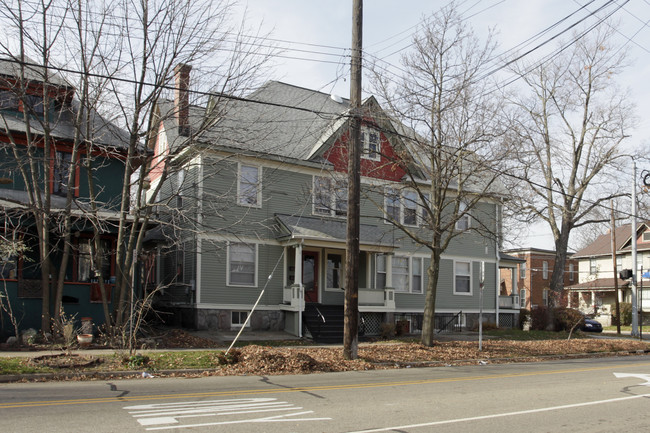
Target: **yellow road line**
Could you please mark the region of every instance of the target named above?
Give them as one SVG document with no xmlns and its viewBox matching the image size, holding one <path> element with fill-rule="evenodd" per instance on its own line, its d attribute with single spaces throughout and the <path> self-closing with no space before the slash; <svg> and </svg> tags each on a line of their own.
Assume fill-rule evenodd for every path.
<svg viewBox="0 0 650 433">
<path fill-rule="evenodd" d="M 54 406 L 95 404 L 118 402 L 145 401 L 188 398 L 235 396 L 254 394 L 267 394 L 324 391 L 402 386 L 406 386 L 443 383 L 524 377 L 599 371 L 610 369 L 624 369 L 650 366 L 650 363 L 637 363 L 633 364 L 613 367 L 609 366 L 556 370 L 544 371 L 540 372 L 512 373 L 466 377 L 459 377 L 410 381 L 363 383 L 344 385 L 327 385 L 291 388 L 285 389 L 258 389 L 235 391 L 225 391 L 177 394 L 167 394 L 144 396 L 133 396 L 78 399 L 8 403 L 0 404 L 0 409 Z"/>
</svg>

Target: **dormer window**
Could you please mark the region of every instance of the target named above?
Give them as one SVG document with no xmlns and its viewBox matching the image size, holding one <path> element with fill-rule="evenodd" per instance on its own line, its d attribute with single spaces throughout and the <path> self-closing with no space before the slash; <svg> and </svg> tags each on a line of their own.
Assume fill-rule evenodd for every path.
<svg viewBox="0 0 650 433">
<path fill-rule="evenodd" d="M 0 109 L 7 110 L 12 110 L 19 111 L 19 100 L 17 96 L 12 92 L 8 90 L 2 90 L 0 93 Z"/>
<path fill-rule="evenodd" d="M 42 96 L 32 95 L 27 95 L 24 100 L 22 104 L 27 104 L 30 110 L 23 110 L 35 114 L 40 115 L 44 115 L 44 107 L 43 100 Z"/>
<path fill-rule="evenodd" d="M 380 161 L 381 147 L 380 131 L 366 127 L 362 127 L 361 133 L 363 146 L 362 158 L 371 160 L 376 161 Z"/>
</svg>

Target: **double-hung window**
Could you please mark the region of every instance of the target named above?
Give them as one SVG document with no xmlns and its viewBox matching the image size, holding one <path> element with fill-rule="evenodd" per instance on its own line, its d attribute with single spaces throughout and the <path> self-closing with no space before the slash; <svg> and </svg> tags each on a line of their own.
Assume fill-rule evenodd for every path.
<svg viewBox="0 0 650 433">
<path fill-rule="evenodd" d="M 394 188 L 385 188 L 384 207 L 386 217 L 389 221 L 393 221 L 403 225 L 416 226 L 418 223 L 418 196 L 416 192 L 411 190 L 400 191 Z"/>
<path fill-rule="evenodd" d="M 255 244 L 235 243 L 228 244 L 228 285 L 235 286 L 244 286 L 255 287 L 257 284 L 257 248 Z"/>
<path fill-rule="evenodd" d="M 574 266 L 571 262 L 571 264 L 569 264 L 569 281 L 574 281 Z M 618 268 L 618 264 L 617 262 L 617 266 Z"/>
<path fill-rule="evenodd" d="M 403 210 L 403 214 L 402 223 L 405 225 L 409 225 L 413 226 L 417 225 L 417 210 L 418 208 L 417 195 L 415 191 L 405 191 L 402 196 Z"/>
<path fill-rule="evenodd" d="M 376 130 L 366 127 L 362 127 L 361 133 L 362 137 L 363 147 L 363 151 L 361 157 L 365 159 L 376 161 L 380 160 L 381 145 L 380 132 Z"/>
<path fill-rule="evenodd" d="M 464 201 L 459 202 L 458 213 L 457 219 L 455 225 L 456 230 L 460 231 L 464 231 L 470 228 L 470 216 L 467 205 Z"/>
<path fill-rule="evenodd" d="M 472 295 L 471 284 L 471 262 L 467 261 L 454 261 L 454 294 L 465 295 Z"/>
<path fill-rule="evenodd" d="M 549 304 L 549 289 L 543 289 L 542 295 L 543 299 L 543 302 L 544 306 L 548 306 Z"/>
<path fill-rule="evenodd" d="M 313 183 L 313 210 L 314 214 L 329 216 L 343 216 L 347 215 L 347 206 L 348 192 L 347 183 L 342 179 L 340 180 L 329 177 L 325 177 L 315 176 Z"/>
<path fill-rule="evenodd" d="M 82 238 L 78 240 L 77 251 L 77 267 L 76 271 L 77 275 L 76 281 L 81 282 L 94 282 L 98 276 L 95 270 L 100 268 L 98 261 L 100 254 L 102 259 L 101 270 L 101 278 L 108 279 L 112 276 L 111 267 L 113 257 L 111 243 L 110 239 L 100 239 L 99 245 L 100 249 L 99 254 L 93 254 L 94 248 L 93 239 L 89 238 Z"/>
<path fill-rule="evenodd" d="M 238 204 L 245 206 L 257 207 L 261 207 L 261 167 L 253 166 L 251 165 L 239 164 L 238 183 L 238 196 L 237 200 Z"/>
<path fill-rule="evenodd" d="M 423 293 L 423 259 L 420 257 L 411 257 L 411 293 Z"/>
<path fill-rule="evenodd" d="M 393 188 L 386 188 L 385 193 L 385 212 L 388 219 L 392 221 L 400 222 L 400 196 L 399 191 Z"/>
<path fill-rule="evenodd" d="M 390 260 L 392 277 L 392 287 L 396 292 L 422 294 L 423 292 L 424 281 L 423 274 L 423 257 L 396 256 L 392 255 Z M 375 257 L 375 289 L 382 289 L 386 287 L 387 283 L 388 255 L 378 253 Z"/>
<path fill-rule="evenodd" d="M 402 292 L 409 292 L 409 258 L 407 257 L 393 256 L 392 261 L 392 272 L 393 284 L 395 291 Z"/>
<path fill-rule="evenodd" d="M 0 90 L 0 109 L 14 110 L 17 111 L 19 110 L 19 99 L 15 93 L 9 90 Z"/>
<path fill-rule="evenodd" d="M 526 277 L 526 263 L 521 263 L 519 266 L 519 278 L 521 279 L 525 279 Z"/>
<path fill-rule="evenodd" d="M 375 283 L 375 288 L 379 289 L 383 289 L 386 287 L 387 269 L 387 262 L 385 254 L 377 254 L 375 257 L 376 270 Z"/>
<path fill-rule="evenodd" d="M 542 265 L 543 265 L 542 270 L 542 278 L 544 279 L 548 279 L 548 275 L 549 271 L 548 261 L 544 261 Z"/>
<path fill-rule="evenodd" d="M 589 271 L 590 275 L 596 275 L 598 270 L 597 268 L 597 264 L 596 259 L 592 257 L 592 258 L 589 259 Z"/>
</svg>

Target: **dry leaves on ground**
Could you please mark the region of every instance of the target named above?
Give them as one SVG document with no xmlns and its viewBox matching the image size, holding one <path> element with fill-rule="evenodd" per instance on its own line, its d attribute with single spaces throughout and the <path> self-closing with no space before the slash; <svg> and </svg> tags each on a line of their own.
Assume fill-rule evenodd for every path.
<svg viewBox="0 0 650 433">
<path fill-rule="evenodd" d="M 247 346 L 238 350 L 237 362 L 224 367 L 215 373 L 222 375 L 269 375 L 399 368 L 410 366 L 431 366 L 473 364 L 479 361 L 494 363 L 537 361 L 543 359 L 562 357 L 580 354 L 600 354 L 616 352 L 620 354 L 627 354 L 650 350 L 650 344 L 632 340 L 602 340 L 583 339 L 579 340 L 505 341 L 484 341 L 483 350 L 479 351 L 477 342 L 457 341 L 437 343 L 434 347 L 426 347 L 416 343 L 376 344 L 361 345 L 358 352 L 359 360 L 344 360 L 341 347 L 282 347 Z"/>
</svg>

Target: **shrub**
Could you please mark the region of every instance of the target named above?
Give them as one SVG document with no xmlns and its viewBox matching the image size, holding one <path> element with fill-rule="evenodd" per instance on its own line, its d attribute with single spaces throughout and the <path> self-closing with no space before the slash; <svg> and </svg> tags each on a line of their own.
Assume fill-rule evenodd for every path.
<svg viewBox="0 0 650 433">
<path fill-rule="evenodd" d="M 384 322 L 386 323 L 381 323 L 380 327 L 381 329 L 380 334 L 382 339 L 391 339 L 395 336 L 396 332 L 396 328 L 394 323 L 388 323 Z"/>
<path fill-rule="evenodd" d="M 577 310 L 569 308 L 559 307 L 553 309 L 553 322 L 555 331 L 569 331 L 573 329 L 576 325 L 580 323 L 584 320 L 584 316 Z"/>
<path fill-rule="evenodd" d="M 536 307 L 531 309 L 530 315 L 531 317 L 531 330 L 546 330 L 549 326 L 550 322 L 550 318 L 549 311 L 547 307 Z"/>
<path fill-rule="evenodd" d="M 631 303 L 619 303 L 619 307 L 621 316 L 621 326 L 630 326 L 632 321 L 632 308 Z M 612 324 L 615 325 L 616 323 L 616 316 L 615 305 L 612 308 Z"/>
<path fill-rule="evenodd" d="M 529 321 L 531 317 L 531 313 L 529 310 L 525 309 L 521 309 L 519 313 L 519 319 L 518 328 L 521 330 L 525 329 L 524 328 L 525 323 Z"/>
</svg>

